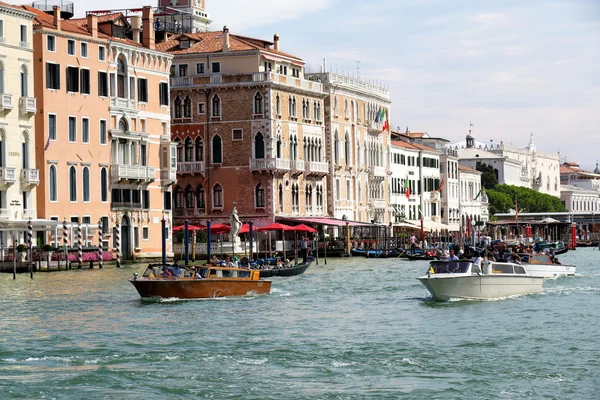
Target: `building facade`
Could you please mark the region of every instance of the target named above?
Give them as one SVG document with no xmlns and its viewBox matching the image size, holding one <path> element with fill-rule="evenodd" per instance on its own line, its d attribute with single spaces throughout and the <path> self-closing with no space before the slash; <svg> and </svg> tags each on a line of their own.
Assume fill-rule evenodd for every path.
<svg viewBox="0 0 600 400">
<path fill-rule="evenodd" d="M 327 201 L 330 214 L 335 217 L 357 221 L 387 224 L 392 221 L 392 209 L 390 205 L 389 179 L 390 173 L 390 136 L 389 119 L 391 104 L 390 92 L 386 89 L 358 79 L 329 72 L 307 74 L 308 78 L 316 82 L 322 83 L 327 94 L 325 101 L 326 158 L 329 162 L 329 194 Z"/>
<path fill-rule="evenodd" d="M 67 15 L 56 6 L 51 14 L 28 6 L 22 7 L 36 14 L 34 22 L 35 91 L 39 110 L 36 116 L 37 162 L 40 167 L 40 185 L 37 200 L 38 217 L 66 222 L 74 227 L 78 223 L 84 224 L 84 246 L 97 245 L 97 224 L 102 225 L 106 247 L 119 250 L 123 259 L 159 258 L 161 250 L 161 222 L 163 218 L 170 224 L 170 186 L 175 180 L 175 148 L 171 149 L 169 130 L 170 121 L 168 78 L 172 56 L 155 50 L 152 9 L 145 6 L 141 15 L 126 17 L 121 13 L 88 14 L 86 18 L 64 19 Z M 52 234 L 47 240 L 56 244 L 62 241 Z M 69 243 L 74 244 L 73 228 Z"/>
<path fill-rule="evenodd" d="M 583 212 L 598 212 L 600 209 L 600 191 L 585 188 L 571 185 L 561 185 L 561 203 L 564 205 L 568 212 L 582 213 Z"/>
<path fill-rule="evenodd" d="M 35 156 L 36 141 L 35 132 L 35 117 L 37 106 L 33 87 L 34 79 L 34 68 L 32 22 L 35 15 L 18 7 L 0 2 L 0 221 L 22 221 L 36 218 L 36 206 L 35 201 L 39 177 Z M 0 237 L 0 247 L 5 247 L 11 243 L 7 232 L 1 232 Z"/>
<path fill-rule="evenodd" d="M 159 44 L 159 48 L 175 56 L 171 73 L 172 139 L 177 143 L 178 181 L 174 191 L 175 220 L 182 223 L 186 218 L 193 223 L 228 222 L 235 204 L 240 218 L 245 222 L 253 221 L 259 226 L 273 222 L 276 217 L 322 216 L 327 214 L 327 165 L 324 125 L 324 94 L 322 84 L 305 79 L 303 59 L 280 51 L 279 37 L 275 34 L 273 42 L 233 35 L 226 26 L 223 31 L 176 35 Z"/>
<path fill-rule="evenodd" d="M 460 197 L 459 165 L 456 153 L 445 148 L 440 156 L 440 171 L 442 183 L 441 186 L 442 187 L 440 195 L 441 199 L 441 211 L 440 209 L 441 222 L 446 225 L 449 231 L 459 231 L 461 222 Z"/>
<path fill-rule="evenodd" d="M 458 169 L 459 191 L 460 196 L 459 201 L 459 205 L 460 223 L 464 231 L 468 223 L 475 225 L 479 222 L 483 224 L 489 220 L 488 203 L 487 196 L 481 182 L 481 178 L 482 172 L 476 170 L 459 164 Z"/>
</svg>

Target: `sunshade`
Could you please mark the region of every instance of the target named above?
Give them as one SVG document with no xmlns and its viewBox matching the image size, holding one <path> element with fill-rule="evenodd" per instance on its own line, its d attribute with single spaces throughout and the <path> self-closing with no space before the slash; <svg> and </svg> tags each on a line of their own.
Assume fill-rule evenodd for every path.
<svg viewBox="0 0 600 400">
<path fill-rule="evenodd" d="M 291 231 L 295 230 L 294 227 L 287 225 L 279 223 L 272 223 L 272 224 L 262 227 L 258 228 L 259 231 Z"/>
<path fill-rule="evenodd" d="M 300 225 L 294 226 L 293 229 L 298 232 L 303 232 L 314 233 L 318 231 L 316 229 L 311 227 L 304 224 L 302 224 Z"/>
</svg>

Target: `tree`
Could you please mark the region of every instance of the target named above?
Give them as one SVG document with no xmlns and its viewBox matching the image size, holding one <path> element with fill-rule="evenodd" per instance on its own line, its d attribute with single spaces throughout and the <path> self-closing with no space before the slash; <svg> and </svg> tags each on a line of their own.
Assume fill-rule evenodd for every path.
<svg viewBox="0 0 600 400">
<path fill-rule="evenodd" d="M 518 205 L 519 212 L 564 212 L 566 210 L 559 198 L 538 192 L 532 189 L 504 184 L 495 185 L 495 189 L 487 191 L 490 207 L 490 213 L 493 215 L 497 213 L 506 213 L 515 208 L 515 200 Z"/>
<path fill-rule="evenodd" d="M 493 189 L 498 183 L 498 179 L 494 170 L 493 166 L 484 163 L 479 161 L 476 164 L 476 170 L 481 171 L 482 173 L 481 179 L 483 187 L 486 189 Z"/>
</svg>

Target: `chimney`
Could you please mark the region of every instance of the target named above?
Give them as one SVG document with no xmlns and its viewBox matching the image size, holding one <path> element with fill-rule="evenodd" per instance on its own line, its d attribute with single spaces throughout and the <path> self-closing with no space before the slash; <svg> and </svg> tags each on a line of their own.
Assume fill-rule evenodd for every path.
<svg viewBox="0 0 600 400">
<path fill-rule="evenodd" d="M 58 32 L 59 31 L 61 30 L 61 10 L 60 6 L 54 6 L 53 9 L 54 24 L 56 27 Z"/>
<path fill-rule="evenodd" d="M 140 38 L 141 26 L 142 22 L 140 16 L 133 16 L 130 18 L 130 22 L 132 30 L 133 35 L 133 39 L 136 43 L 140 43 L 141 42 Z"/>
<path fill-rule="evenodd" d="M 143 46 L 154 51 L 155 47 L 155 39 L 154 24 L 153 11 L 151 6 L 144 6 L 142 14 L 142 42 Z"/>
<path fill-rule="evenodd" d="M 93 14 L 88 14 L 87 17 L 87 28 L 89 33 L 91 33 L 93 38 L 97 38 L 98 24 L 98 19 L 97 15 Z"/>
<path fill-rule="evenodd" d="M 230 50 L 229 30 L 230 29 L 226 26 L 224 26 L 223 31 L 223 52 L 229 52 Z"/>
<path fill-rule="evenodd" d="M 278 34 L 274 34 L 274 39 L 273 37 L 274 43 L 274 50 L 279 51 L 279 36 Z"/>
</svg>

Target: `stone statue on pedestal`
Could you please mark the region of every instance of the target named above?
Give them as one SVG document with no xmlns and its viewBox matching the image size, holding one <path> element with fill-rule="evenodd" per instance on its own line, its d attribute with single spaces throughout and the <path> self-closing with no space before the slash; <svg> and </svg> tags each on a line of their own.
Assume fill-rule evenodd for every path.
<svg viewBox="0 0 600 400">
<path fill-rule="evenodd" d="M 237 213 L 236 204 L 236 202 L 233 202 L 234 206 L 232 211 L 231 220 L 231 225 L 230 238 L 231 242 L 235 242 L 239 239 L 238 235 L 242 224 Z"/>
</svg>

